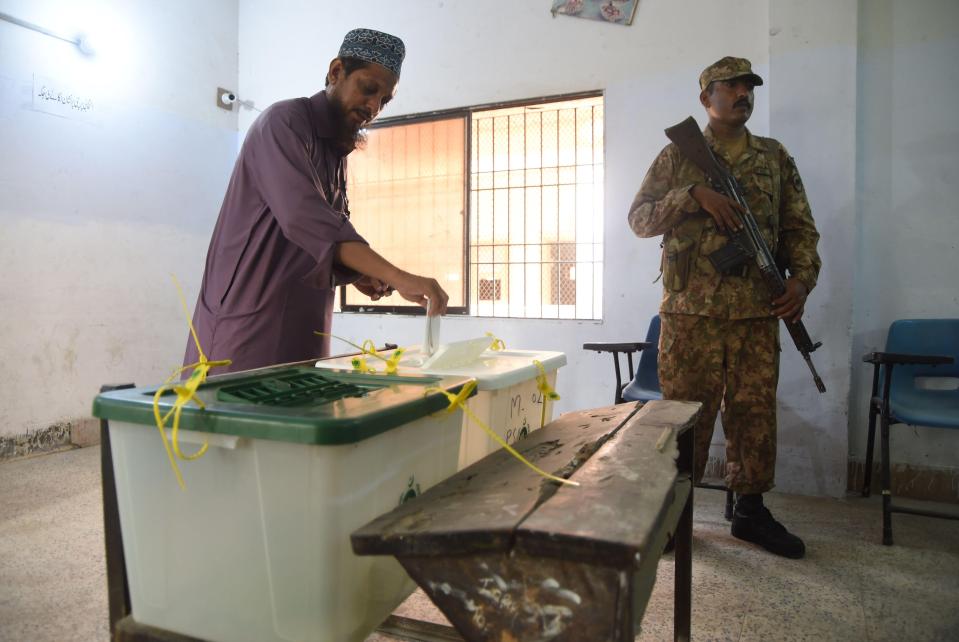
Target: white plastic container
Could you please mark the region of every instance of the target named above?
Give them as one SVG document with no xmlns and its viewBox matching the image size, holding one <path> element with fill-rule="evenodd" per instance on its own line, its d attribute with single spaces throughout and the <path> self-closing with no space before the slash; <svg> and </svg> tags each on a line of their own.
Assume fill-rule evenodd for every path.
<svg viewBox="0 0 959 642">
<path fill-rule="evenodd" d="M 477 394 L 468 400 L 468 408 L 510 445 L 551 420 L 554 402 L 547 403 L 544 423 L 543 418 L 543 396 L 538 389 L 536 379 L 539 372 L 533 361 L 539 361 L 543 366 L 549 385 L 555 388 L 558 369 L 566 364 L 566 355 L 560 352 L 525 350 L 489 350 L 490 339 L 485 337 L 442 345 L 433 356 L 427 358 L 416 345 L 405 353 L 399 364 L 398 373 L 423 373 L 446 376 L 470 377 L 477 380 Z M 458 466 L 462 469 L 500 448 L 499 444 L 464 414 Z M 351 369 L 351 356 L 317 361 L 317 368 Z M 378 369 L 383 365 L 378 359 L 367 358 L 368 364 Z"/>
<path fill-rule="evenodd" d="M 206 390 L 207 411 L 184 413 L 179 440 L 189 453 L 206 439 L 210 448 L 200 460 L 179 463 L 187 489 L 179 489 L 150 413 L 130 404 L 150 405 L 152 390 L 138 389 L 100 395 L 93 414 L 110 419 L 110 435 L 133 617 L 137 622 L 211 641 L 234 642 L 313 641 L 320 642 L 363 641 L 416 587 L 399 564 L 391 558 L 354 556 L 349 533 L 455 472 L 462 413 L 435 412 L 448 403 L 436 394 L 428 405 L 423 404 L 425 385 L 460 386 L 464 381 L 406 377 L 388 387 L 371 388 L 362 398 L 289 408 L 267 408 L 219 402 Z M 340 441 L 376 432 L 351 443 L 296 443 L 297 437 L 315 441 Z M 383 423 L 397 423 L 397 415 L 421 417 L 381 431 Z M 281 432 L 284 440 L 256 437 L 272 433 Z M 183 430 L 184 425 L 209 431 Z"/>
</svg>

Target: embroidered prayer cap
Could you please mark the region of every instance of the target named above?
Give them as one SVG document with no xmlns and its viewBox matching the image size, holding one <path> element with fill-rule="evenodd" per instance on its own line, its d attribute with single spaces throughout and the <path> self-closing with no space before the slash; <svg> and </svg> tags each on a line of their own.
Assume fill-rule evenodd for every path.
<svg viewBox="0 0 959 642">
<path fill-rule="evenodd" d="M 756 86 L 764 84 L 762 78 L 752 71 L 750 61 L 746 59 L 726 56 L 706 68 L 700 75 L 699 80 L 701 90 L 706 89 L 710 82 L 728 80 L 736 78 L 748 77 Z"/>
<path fill-rule="evenodd" d="M 399 78 L 402 63 L 405 56 L 405 47 L 402 40 L 392 35 L 374 30 L 362 28 L 350 30 L 345 36 L 337 57 L 351 57 L 370 62 L 379 64 L 391 71 Z"/>
</svg>

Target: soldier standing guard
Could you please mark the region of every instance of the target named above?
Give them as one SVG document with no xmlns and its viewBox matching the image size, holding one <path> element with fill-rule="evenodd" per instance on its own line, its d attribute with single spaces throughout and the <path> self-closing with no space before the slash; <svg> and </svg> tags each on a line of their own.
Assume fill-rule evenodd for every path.
<svg viewBox="0 0 959 642">
<path fill-rule="evenodd" d="M 627 216 L 631 229 L 640 237 L 663 235 L 661 323 L 659 377 L 665 399 L 701 401 L 704 408 L 695 430 L 695 482 L 702 480 L 716 416 L 721 407 L 726 444 L 726 486 L 738 494 L 731 530 L 735 537 L 758 544 L 776 555 L 803 558 L 806 549 L 801 539 L 787 531 L 763 505 L 762 494 L 773 487 L 776 455 L 776 393 L 779 365 L 778 317 L 789 323 L 801 320 L 806 298 L 816 284 L 821 263 L 816 247 L 819 237 L 796 164 L 780 142 L 751 134 L 745 126 L 754 108 L 753 87 L 764 84 L 747 59 L 726 57 L 707 67 L 700 76 L 700 100 L 710 120 L 703 134 L 718 159 L 725 163 L 742 186 L 749 206 L 766 241 L 780 265 L 788 269 L 785 294 L 772 302 L 755 265 L 745 265 L 727 273 L 718 273 L 707 256 L 728 242 L 727 230 L 740 229 L 739 204 L 707 186 L 704 174 L 671 143 L 659 153 L 647 174 Z"/>
</svg>

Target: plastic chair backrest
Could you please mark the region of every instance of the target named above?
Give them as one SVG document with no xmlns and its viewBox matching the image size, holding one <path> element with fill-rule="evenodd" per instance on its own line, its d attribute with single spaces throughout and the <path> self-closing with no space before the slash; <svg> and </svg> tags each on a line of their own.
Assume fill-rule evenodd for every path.
<svg viewBox="0 0 959 642">
<path fill-rule="evenodd" d="M 907 403 L 921 393 L 917 388 L 915 379 L 919 377 L 930 378 L 959 378 L 959 319 L 904 319 L 891 323 L 888 334 L 885 351 L 891 353 L 952 356 L 954 360 L 954 364 L 938 365 L 896 365 L 893 370 L 890 392 L 890 401 L 894 404 Z"/>
<path fill-rule="evenodd" d="M 641 388 L 648 390 L 661 391 L 658 376 L 658 348 L 661 324 L 659 315 L 654 315 L 651 320 L 645 341 L 653 345 L 641 352 L 635 380 Z"/>
<path fill-rule="evenodd" d="M 908 319 L 893 322 L 890 326 L 885 352 L 897 354 L 930 355 L 953 357 L 953 363 L 940 365 L 895 365 L 892 369 L 892 377 L 888 395 L 892 423 L 955 429 L 959 428 L 959 389 L 956 384 L 959 377 L 959 319 Z M 886 371 L 883 367 L 880 377 L 884 380 Z M 947 378 L 951 381 L 933 381 Z M 923 378 L 924 382 L 920 383 L 916 378 Z"/>
<path fill-rule="evenodd" d="M 658 346 L 660 331 L 660 319 L 658 315 L 652 318 L 649 327 L 645 341 L 653 345 L 649 348 L 643 349 L 640 354 L 640 360 L 633 378 L 627 386 L 622 390 L 622 400 L 627 401 L 648 401 L 656 399 L 663 399 L 658 377 Z"/>
<path fill-rule="evenodd" d="M 929 365 L 920 365 L 896 366 L 893 370 L 893 386 L 900 385 L 908 381 L 910 386 L 913 377 L 959 377 L 959 319 L 905 319 L 893 322 L 889 329 L 885 351 L 891 353 L 952 356 L 955 360 L 953 364 L 933 366 Z"/>
</svg>

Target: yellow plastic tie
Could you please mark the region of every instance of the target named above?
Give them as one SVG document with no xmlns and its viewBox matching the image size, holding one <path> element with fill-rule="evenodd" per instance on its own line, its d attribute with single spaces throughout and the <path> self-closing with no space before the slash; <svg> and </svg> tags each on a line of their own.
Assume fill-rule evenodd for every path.
<svg viewBox="0 0 959 642">
<path fill-rule="evenodd" d="M 314 331 L 317 336 L 327 336 L 338 340 L 344 342 L 360 351 L 361 355 L 356 356 L 351 360 L 351 364 L 354 369 L 362 373 L 373 374 L 377 372 L 376 368 L 368 364 L 367 360 L 363 355 L 367 355 L 379 359 L 385 363 L 384 373 L 389 374 L 396 374 L 400 360 L 405 351 L 404 347 L 396 349 L 390 357 L 384 357 L 376 350 L 375 345 L 372 340 L 368 339 L 364 341 L 362 345 L 358 345 L 348 340 L 329 333 Z"/>
<path fill-rule="evenodd" d="M 477 385 L 477 380 L 470 380 L 460 389 L 459 393 L 454 396 L 449 393 L 444 392 L 451 404 L 446 409 L 446 413 L 453 413 L 459 406 L 464 408 L 467 400 Z M 427 392 L 438 390 L 441 390 L 435 387 L 427 389 Z"/>
<path fill-rule="evenodd" d="M 502 339 L 497 338 L 492 332 L 486 332 L 485 334 L 492 339 L 492 342 L 488 349 L 495 351 L 502 351 L 506 349 L 505 344 Z"/>
<path fill-rule="evenodd" d="M 553 386 L 549 385 L 549 379 L 546 378 L 546 370 L 540 362 L 533 358 L 533 364 L 540 373 L 536 376 L 536 386 L 543 395 L 543 411 L 539 418 L 539 427 L 541 428 L 546 425 L 546 401 L 557 401 L 559 398 L 559 393 L 554 390 Z"/>
<path fill-rule="evenodd" d="M 176 457 L 189 461 L 195 460 L 203 456 L 209 447 L 206 441 L 198 451 L 190 455 L 184 454 L 179 447 L 178 438 L 179 423 L 183 407 L 192 400 L 202 410 L 206 407 L 196 395 L 197 390 L 204 381 L 211 368 L 228 365 L 232 362 L 228 359 L 213 361 L 209 361 L 203 352 L 190 316 L 182 289 L 175 275 L 170 275 L 175 286 L 193 339 L 197 348 L 199 358 L 197 362 L 177 369 L 157 390 L 153 398 L 153 411 L 157 426 L 167 455 L 180 487 L 185 490 L 185 484 L 176 461 Z M 173 406 L 165 415 L 161 415 L 159 407 L 160 399 L 165 392 L 172 389 L 178 395 Z M 174 383 L 183 371 L 194 369 L 189 378 L 182 384 Z M 171 440 L 168 441 L 165 430 L 166 423 L 173 415 Z"/>
<path fill-rule="evenodd" d="M 368 365 L 366 359 L 361 357 L 355 357 L 351 360 L 351 364 L 354 369 L 362 373 L 375 373 L 376 369 Z"/>
<path fill-rule="evenodd" d="M 394 352 L 392 356 L 386 359 L 386 374 L 395 374 L 397 371 L 398 365 L 404 352 L 404 348 L 397 348 Z"/>
<path fill-rule="evenodd" d="M 578 482 L 553 475 L 544 471 L 527 460 L 501 437 L 474 414 L 469 408 L 466 401 L 476 385 L 475 379 L 463 386 L 459 393 L 455 395 L 438 387 L 432 387 L 425 390 L 424 394 L 439 393 L 444 395 L 450 403 L 445 412 L 453 412 L 458 407 L 462 409 L 464 413 L 470 420 L 481 428 L 492 438 L 515 458 L 538 474 L 552 481 L 573 486 L 580 486 Z"/>
</svg>

